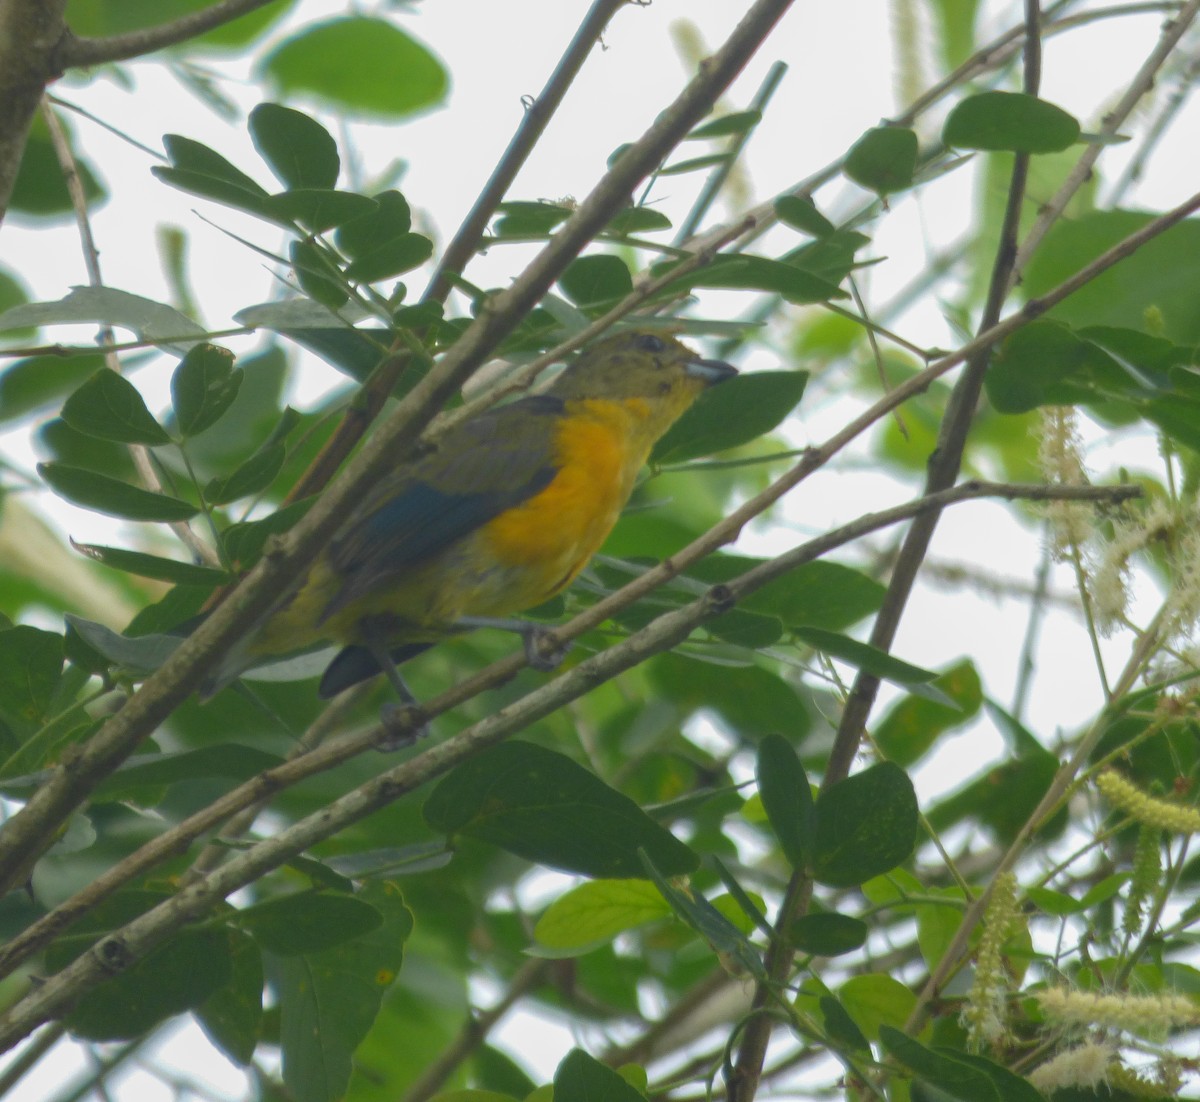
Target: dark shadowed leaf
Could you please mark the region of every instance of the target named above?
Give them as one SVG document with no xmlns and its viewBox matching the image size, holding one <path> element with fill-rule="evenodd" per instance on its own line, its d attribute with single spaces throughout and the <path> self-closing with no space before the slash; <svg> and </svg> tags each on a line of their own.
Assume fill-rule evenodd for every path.
<svg viewBox="0 0 1200 1102">
<path fill-rule="evenodd" d="M 692 406 L 659 441 L 651 455 L 651 464 L 676 463 L 746 444 L 776 427 L 788 417 L 803 395 L 809 376 L 804 372 L 761 372 L 733 378 L 703 393 Z"/>
<path fill-rule="evenodd" d="M 217 345 L 202 343 L 191 349 L 175 370 L 171 382 L 172 402 L 179 431 L 185 436 L 195 435 L 212 425 L 225 413 L 236 397 L 243 378 L 242 370 L 234 367 L 235 357 L 230 351 Z"/>
<path fill-rule="evenodd" d="M 307 891 L 275 899 L 244 909 L 239 916 L 240 926 L 255 939 L 264 950 L 284 956 L 317 953 L 368 933 L 382 926 L 383 916 L 377 909 L 356 896 L 330 892 Z"/>
<path fill-rule="evenodd" d="M 207 1036 L 231 1061 L 241 1066 L 249 1065 L 260 1036 L 263 1013 L 262 1001 L 264 978 L 261 954 L 253 940 L 241 932 L 232 929 L 228 931 L 230 950 L 230 979 L 194 1009 L 194 1015 Z"/>
<path fill-rule="evenodd" d="M 887 1052 L 921 1079 L 961 1102 L 1042 1102 L 1042 1096 L 1028 1080 L 987 1059 L 944 1046 L 930 1048 L 892 1027 L 885 1025 L 880 1028 L 880 1039 Z"/>
<path fill-rule="evenodd" d="M 396 886 L 387 881 L 372 881 L 353 898 L 375 909 L 384 919 L 373 931 L 320 952 L 279 958 L 277 969 L 281 1010 L 280 1039 L 283 1055 L 285 1085 L 295 1102 L 333 1102 L 344 1097 L 352 1069 L 351 1058 L 374 1023 L 385 993 L 392 987 L 403 962 L 405 944 L 413 929 L 413 917 Z"/>
<path fill-rule="evenodd" d="M 150 413 L 136 388 L 122 376 L 106 367 L 97 372 L 68 398 L 60 412 L 64 420 L 79 432 L 114 442 L 158 445 L 170 442 L 170 437 Z"/>
<path fill-rule="evenodd" d="M 596 1060 L 580 1049 L 573 1049 L 560 1063 L 554 1076 L 554 1098 L 576 1102 L 645 1102 L 645 1095 L 623 1079 L 619 1073 Z"/>
<path fill-rule="evenodd" d="M 908 696 L 899 701 L 876 727 L 875 738 L 886 758 L 903 767 L 913 764 L 931 748 L 940 735 L 967 722 L 977 714 L 982 704 L 982 688 L 978 674 L 971 661 L 965 660 L 938 676 L 932 684 L 954 702 L 952 706 L 917 696 Z"/>
<path fill-rule="evenodd" d="M 609 254 L 593 254 L 575 259 L 559 279 L 559 283 L 568 298 L 583 309 L 609 307 L 632 291 L 632 278 L 628 267 L 619 257 Z"/>
<path fill-rule="evenodd" d="M 86 992 L 65 1019 L 65 1024 L 74 1035 L 92 1040 L 103 1041 L 134 1038 L 145 1034 L 161 1021 L 199 1005 L 230 980 L 232 973 L 230 944 L 226 933 L 219 929 L 183 930 L 161 947 L 100 985 Z"/>
<path fill-rule="evenodd" d="M 264 201 L 267 197 L 266 189 L 214 150 L 199 142 L 181 135 L 169 134 L 164 136 L 163 142 L 171 162 L 171 166 L 154 166 L 150 169 L 158 178 L 173 186 L 259 216 L 265 216 Z"/>
<path fill-rule="evenodd" d="M 788 739 L 775 733 L 760 740 L 757 751 L 756 775 L 760 796 L 769 821 L 789 862 L 797 869 L 806 868 L 814 852 L 815 809 L 809 781 L 797 754 Z"/>
<path fill-rule="evenodd" d="M 228 575 L 222 570 L 193 563 L 189 563 L 136 551 L 102 545 L 82 544 L 72 542 L 74 549 L 104 565 L 138 576 L 176 583 L 195 585 L 217 585 L 229 580 Z"/>
<path fill-rule="evenodd" d="M 281 469 L 286 458 L 286 448 L 281 444 L 276 444 L 256 453 L 226 478 L 212 479 L 204 489 L 204 498 L 211 504 L 225 504 L 261 492 L 269 486 Z"/>
<path fill-rule="evenodd" d="M 248 127 L 256 148 L 267 162 L 278 179 L 287 189 L 330 189 L 335 187 L 340 169 L 340 161 L 335 140 L 324 127 L 309 114 L 274 103 L 261 103 L 249 114 Z"/>
<path fill-rule="evenodd" d="M 67 356 L 46 355 L 17 360 L 0 374 L 0 424 L 22 419 L 31 413 L 56 403 L 93 375 L 104 363 L 103 356 L 97 353 Z"/>
<path fill-rule="evenodd" d="M 189 519 L 198 511 L 196 507 L 181 499 L 135 487 L 121 481 L 87 470 L 56 462 L 38 464 L 38 472 L 58 495 L 81 506 L 112 516 L 135 520 L 175 522 Z"/>
<path fill-rule="evenodd" d="M 292 190 L 268 197 L 264 202 L 264 208 L 274 220 L 282 223 L 295 222 L 314 233 L 321 233 L 370 213 L 375 207 L 374 201 L 365 196 L 350 192 L 311 188 Z"/>
<path fill-rule="evenodd" d="M 789 935 L 791 943 L 799 951 L 819 956 L 834 956 L 854 951 L 864 945 L 869 931 L 865 922 L 853 917 L 835 913 L 812 913 L 801 917 L 791 924 Z"/>
<path fill-rule="evenodd" d="M 815 851 L 813 863 L 816 880 L 832 886 L 847 887 L 860 884 L 895 867 L 908 858 L 914 848 L 919 811 L 912 783 L 901 768 L 884 761 L 823 790 L 816 803 Z"/>
<path fill-rule="evenodd" d="M 644 874 L 638 851 L 643 848 L 667 876 L 693 871 L 699 861 L 694 853 L 628 798 L 564 755 L 525 742 L 515 741 L 497 746 L 455 769 L 437 785 L 425 805 L 424 815 L 431 828 L 449 833 L 466 833 L 534 861 L 596 877 L 636 877 Z"/>
</svg>

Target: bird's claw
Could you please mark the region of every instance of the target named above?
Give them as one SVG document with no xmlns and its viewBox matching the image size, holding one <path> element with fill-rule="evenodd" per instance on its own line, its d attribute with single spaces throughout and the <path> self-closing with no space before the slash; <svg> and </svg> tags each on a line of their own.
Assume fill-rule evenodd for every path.
<svg viewBox="0 0 1200 1102">
<path fill-rule="evenodd" d="M 380 720 L 383 730 L 375 742 L 375 748 L 383 752 L 390 752 L 409 747 L 430 735 L 430 726 L 419 707 L 409 702 L 394 702 L 390 701 L 383 704 L 380 710 Z"/>
<path fill-rule="evenodd" d="M 524 644 L 527 661 L 530 667 L 541 672 L 551 672 L 561 665 L 570 649 L 571 643 L 558 643 L 552 630 L 540 627 L 534 627 L 524 635 Z"/>
</svg>

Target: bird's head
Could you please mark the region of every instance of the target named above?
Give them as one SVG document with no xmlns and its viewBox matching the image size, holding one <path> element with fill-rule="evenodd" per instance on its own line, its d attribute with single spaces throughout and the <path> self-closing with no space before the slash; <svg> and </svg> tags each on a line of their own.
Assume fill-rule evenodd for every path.
<svg viewBox="0 0 1200 1102">
<path fill-rule="evenodd" d="M 621 400 L 626 399 L 667 399 L 672 404 L 688 405 L 702 390 L 737 375 L 736 369 L 724 362 L 705 359 L 671 336 L 645 331 L 627 331 L 606 338 L 593 345 L 564 370 L 550 386 L 549 393 L 565 399 Z"/>
</svg>

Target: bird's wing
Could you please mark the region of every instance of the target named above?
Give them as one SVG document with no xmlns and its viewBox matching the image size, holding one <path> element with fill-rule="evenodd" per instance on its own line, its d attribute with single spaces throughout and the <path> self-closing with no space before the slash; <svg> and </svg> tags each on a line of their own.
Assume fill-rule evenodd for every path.
<svg viewBox="0 0 1200 1102">
<path fill-rule="evenodd" d="M 326 617 L 380 588 L 506 511 L 544 489 L 557 474 L 553 453 L 556 422 L 564 407 L 560 399 L 536 396 L 480 414 L 446 436 L 436 451 L 423 457 L 380 485 L 329 547 L 329 562 L 344 583 L 324 612 Z"/>
</svg>

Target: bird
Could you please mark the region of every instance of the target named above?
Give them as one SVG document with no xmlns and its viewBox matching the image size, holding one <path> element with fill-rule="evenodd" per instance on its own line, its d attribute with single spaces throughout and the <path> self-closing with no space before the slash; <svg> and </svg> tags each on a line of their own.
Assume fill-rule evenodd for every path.
<svg viewBox="0 0 1200 1102">
<path fill-rule="evenodd" d="M 671 335 L 630 329 L 598 341 L 562 370 L 545 390 L 468 417 L 380 481 L 340 527 L 299 584 L 278 603 L 246 641 L 235 648 L 201 690 L 206 699 L 252 666 L 332 640 L 343 645 L 322 676 L 317 693 L 326 700 L 370 677 L 385 673 L 405 704 L 416 702 L 396 667 L 431 646 L 466 631 L 495 626 L 520 633 L 531 666 L 552 669 L 563 656 L 542 653 L 538 627 L 513 615 L 543 603 L 569 586 L 604 542 L 632 493 L 637 476 L 655 444 L 704 390 L 738 374 L 725 362 L 702 358 Z"/>
</svg>

